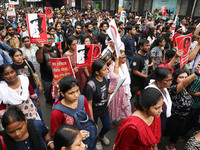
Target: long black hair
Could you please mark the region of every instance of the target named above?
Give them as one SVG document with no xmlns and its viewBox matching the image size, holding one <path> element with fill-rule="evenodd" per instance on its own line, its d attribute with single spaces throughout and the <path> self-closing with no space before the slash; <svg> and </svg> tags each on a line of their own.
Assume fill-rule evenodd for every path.
<svg viewBox="0 0 200 150">
<path fill-rule="evenodd" d="M 141 111 L 144 111 L 144 108 L 148 110 L 150 107 L 156 105 L 158 101 L 162 98 L 162 96 L 161 92 L 157 89 L 152 87 L 149 87 L 145 89 L 141 92 L 141 96 L 140 94 L 139 97 L 134 104 L 134 105 L 136 108 L 137 109 Z"/>
</svg>

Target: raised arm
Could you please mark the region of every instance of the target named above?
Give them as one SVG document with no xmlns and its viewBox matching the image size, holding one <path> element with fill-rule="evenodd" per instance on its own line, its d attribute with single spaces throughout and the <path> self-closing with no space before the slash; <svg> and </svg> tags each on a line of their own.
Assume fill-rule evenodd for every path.
<svg viewBox="0 0 200 150">
<path fill-rule="evenodd" d="M 195 73 L 194 73 L 189 76 L 184 80 L 178 84 L 177 89 L 177 93 L 178 93 L 182 90 L 186 88 L 197 76 L 200 76 L 200 63 L 199 63 L 196 69 Z"/>
</svg>

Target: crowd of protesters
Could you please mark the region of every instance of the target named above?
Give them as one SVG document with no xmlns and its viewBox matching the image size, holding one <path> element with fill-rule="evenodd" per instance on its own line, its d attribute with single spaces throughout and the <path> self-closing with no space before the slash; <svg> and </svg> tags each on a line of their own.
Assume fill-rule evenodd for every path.
<svg viewBox="0 0 200 150">
<path fill-rule="evenodd" d="M 172 14 L 156 17 L 148 11 L 141 14 L 129 12 L 122 21 L 119 14 L 111 15 L 108 11 L 90 10 L 82 11 L 73 9 L 55 10 L 52 19 L 47 19 L 47 37 L 48 43 L 42 44 L 39 40 L 35 45 L 30 42 L 27 25 L 26 14 L 36 13 L 41 14 L 46 13 L 41 7 L 15 7 L 16 17 L 8 16 L 3 6 L 0 11 L 0 117 L 2 125 L 0 129 L 0 150 L 27 149 L 38 150 L 51 149 L 61 150 L 90 149 L 103 150 L 103 145 L 109 145 L 110 141 L 106 136 L 110 129 L 116 127 L 116 121 L 123 121 L 119 124 L 116 138 L 113 146 L 114 150 L 159 150 L 161 136 L 169 136 L 169 142 L 165 150 L 176 150 L 176 141 L 188 138 L 185 149 L 192 150 L 200 150 L 200 132 L 198 131 L 200 110 L 200 33 L 199 18 L 193 20 L 187 17 L 175 19 Z M 100 59 L 94 61 L 91 66 L 84 68 L 78 68 L 75 64 L 75 44 L 102 44 Z M 50 58 L 60 58 L 69 57 L 76 77 L 65 77 L 58 82 L 53 80 L 53 76 Z M 52 112 L 50 120 L 50 130 L 44 125 L 38 94 L 44 92 L 47 104 L 52 106 Z M 112 19 L 115 21 L 123 45 L 117 51 L 114 40 L 109 37 L 107 30 Z M 90 129 L 83 127 L 81 129 L 76 116 L 70 115 L 69 111 L 83 114 L 91 119 Z M 192 33 L 192 38 L 184 42 L 184 49 L 179 50 L 175 38 Z M 124 81 L 111 102 L 107 103 L 121 79 Z M 188 62 L 180 69 L 180 57 L 188 54 Z M 102 123 L 102 128 L 97 127 L 98 118 Z M 35 75 L 39 77 L 38 86 L 34 80 Z M 195 129 L 193 136 L 189 135 L 190 129 Z M 61 50 L 57 47 L 56 42 L 61 42 Z M 118 51 L 121 55 L 118 58 Z M 99 130 L 98 136 L 96 130 Z"/>
</svg>

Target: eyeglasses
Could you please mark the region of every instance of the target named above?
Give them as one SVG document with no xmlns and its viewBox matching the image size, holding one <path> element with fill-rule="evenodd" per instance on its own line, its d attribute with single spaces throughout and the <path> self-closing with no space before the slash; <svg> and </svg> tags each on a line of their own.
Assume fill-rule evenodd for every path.
<svg viewBox="0 0 200 150">
<path fill-rule="evenodd" d="M 166 83 L 168 83 L 172 82 L 172 79 L 168 79 L 170 80 L 162 80 Z"/>
</svg>

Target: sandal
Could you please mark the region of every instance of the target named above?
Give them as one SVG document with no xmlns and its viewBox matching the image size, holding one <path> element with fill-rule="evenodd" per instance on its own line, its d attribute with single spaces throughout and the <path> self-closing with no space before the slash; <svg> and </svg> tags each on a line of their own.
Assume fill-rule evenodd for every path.
<svg viewBox="0 0 200 150">
<path fill-rule="evenodd" d="M 109 140 L 105 135 L 103 139 L 99 138 L 99 139 L 103 144 L 108 145 L 110 144 L 110 141 Z"/>
</svg>

